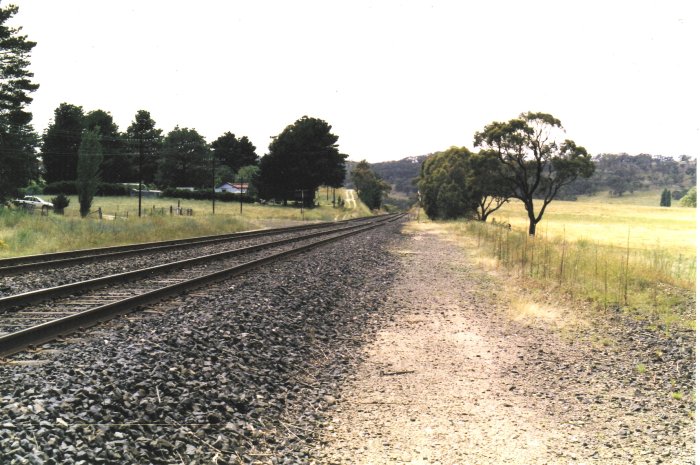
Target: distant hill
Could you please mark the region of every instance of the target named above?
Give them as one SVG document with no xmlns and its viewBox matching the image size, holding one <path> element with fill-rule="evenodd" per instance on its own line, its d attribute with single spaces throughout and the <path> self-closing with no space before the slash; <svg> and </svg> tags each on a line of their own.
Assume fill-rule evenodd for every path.
<svg viewBox="0 0 700 465">
<path fill-rule="evenodd" d="M 404 193 L 409 195 L 417 193 L 418 189 L 413 180 L 419 176 L 422 163 L 429 155 L 421 155 L 409 157 L 396 161 L 390 161 L 370 164 L 377 175 L 392 185 L 393 190 Z"/>
<path fill-rule="evenodd" d="M 421 155 L 407 157 L 400 160 L 375 163 L 370 164 L 374 172 L 385 181 L 392 185 L 392 191 L 393 195 L 400 194 L 404 196 L 411 196 L 417 193 L 417 187 L 412 181 L 419 176 L 422 163 L 429 155 Z M 350 186 L 349 174 L 357 163 L 355 162 L 347 162 L 347 170 L 348 176 L 346 180 L 346 185 Z"/>
<path fill-rule="evenodd" d="M 666 188 L 670 189 L 675 200 L 682 197 L 689 188 L 696 185 L 697 173 L 697 160 L 693 157 L 684 155 L 678 158 L 665 156 L 644 154 L 633 155 L 623 154 L 600 154 L 593 157 L 596 169 L 592 177 L 587 179 L 578 179 L 562 191 L 563 197 L 575 197 L 579 195 L 591 195 L 601 192 L 606 192 L 611 196 L 621 196 L 627 193 L 631 193 L 653 189 Z"/>
</svg>

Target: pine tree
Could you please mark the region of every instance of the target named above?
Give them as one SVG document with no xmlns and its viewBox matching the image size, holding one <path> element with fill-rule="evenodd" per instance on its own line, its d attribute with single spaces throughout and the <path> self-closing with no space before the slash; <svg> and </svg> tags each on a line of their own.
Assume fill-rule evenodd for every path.
<svg viewBox="0 0 700 465">
<path fill-rule="evenodd" d="M 39 86 L 31 81 L 33 74 L 28 71 L 29 57 L 36 43 L 28 40 L 26 36 L 19 35 L 20 28 L 8 27 L 5 23 L 18 12 L 18 6 L 11 5 L 5 8 L 0 8 L 0 160 L 0 202 L 15 194 L 17 189 L 27 185 L 30 180 L 38 178 L 38 160 L 33 148 L 37 145 L 37 137 L 31 125 L 32 114 L 25 109 L 33 100 L 28 94 L 37 90 Z"/>
<path fill-rule="evenodd" d="M 43 134 L 43 142 L 41 150 L 45 173 L 45 179 L 48 184 L 61 181 L 76 181 L 76 172 L 78 161 L 78 153 L 81 142 L 81 136 L 83 128 L 84 113 L 82 107 L 62 102 L 54 111 L 54 119 Z"/>
</svg>

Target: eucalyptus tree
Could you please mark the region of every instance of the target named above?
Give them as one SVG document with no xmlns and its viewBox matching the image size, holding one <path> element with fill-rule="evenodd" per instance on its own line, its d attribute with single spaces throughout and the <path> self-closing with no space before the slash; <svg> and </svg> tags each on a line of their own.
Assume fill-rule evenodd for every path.
<svg viewBox="0 0 700 465">
<path fill-rule="evenodd" d="M 370 209 L 375 210 L 380 208 L 385 194 L 391 190 L 391 186 L 377 175 L 372 169 L 370 165 L 366 160 L 361 160 L 351 172 L 351 179 L 357 190 L 361 201 Z"/>
<path fill-rule="evenodd" d="M 17 189 L 26 186 L 29 181 L 38 177 L 38 159 L 34 149 L 38 140 L 31 124 L 32 115 L 26 108 L 32 101 L 30 94 L 38 89 L 38 84 L 32 82 L 33 74 L 28 70 L 30 55 L 37 42 L 28 41 L 27 36 L 20 34 L 21 27 L 11 27 L 6 24 L 18 11 L 18 6 L 10 5 L 6 7 L 0 7 L 0 180 L 0 202 L 16 194 Z"/>
<path fill-rule="evenodd" d="M 494 151 L 503 168 L 503 180 L 508 185 L 509 196 L 522 201 L 529 219 L 529 235 L 535 235 L 537 224 L 542 218 L 547 207 L 557 195 L 562 187 L 571 183 L 579 177 L 587 178 L 593 174 L 595 167 L 585 148 L 568 139 L 563 139 L 562 135 L 564 131 L 560 120 L 549 114 L 529 112 L 507 122 L 492 122 L 474 136 L 474 146 Z M 541 205 L 535 204 L 540 199 Z"/>
<path fill-rule="evenodd" d="M 480 221 L 486 221 L 489 215 L 501 208 L 509 199 L 510 194 L 503 170 L 497 155 L 494 151 L 488 150 L 483 150 L 478 153 L 472 154 L 469 158 L 469 172 L 467 182 L 471 189 L 476 195 L 477 203 L 476 201 L 475 217 Z"/>
<path fill-rule="evenodd" d="M 466 147 L 451 147 L 450 149 L 430 155 L 422 164 L 418 183 L 421 203 L 427 215 L 432 219 L 452 219 L 473 216 L 478 206 L 480 195 L 470 183 L 471 170 L 470 159 L 473 155 Z"/>
</svg>

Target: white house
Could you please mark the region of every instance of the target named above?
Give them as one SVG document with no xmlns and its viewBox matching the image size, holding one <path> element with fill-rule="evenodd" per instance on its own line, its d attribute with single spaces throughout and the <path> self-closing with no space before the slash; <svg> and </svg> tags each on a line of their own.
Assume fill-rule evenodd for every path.
<svg viewBox="0 0 700 465">
<path fill-rule="evenodd" d="M 232 183 L 226 182 L 215 188 L 215 192 L 227 192 L 237 194 L 246 194 L 248 189 L 248 183 Z"/>
</svg>

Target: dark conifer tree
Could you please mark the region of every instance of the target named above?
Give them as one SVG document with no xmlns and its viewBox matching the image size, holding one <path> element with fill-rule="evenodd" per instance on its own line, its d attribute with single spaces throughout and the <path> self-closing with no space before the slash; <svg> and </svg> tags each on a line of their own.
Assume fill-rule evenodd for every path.
<svg viewBox="0 0 700 465">
<path fill-rule="evenodd" d="M 32 100 L 30 94 L 38 89 L 38 84 L 32 82 L 33 74 L 28 71 L 29 57 L 36 43 L 28 40 L 27 37 L 19 34 L 21 28 L 8 27 L 5 23 L 18 12 L 18 7 L 11 5 L 4 8 L 0 7 L 0 161 L 0 202 L 16 194 L 18 189 L 27 185 L 30 180 L 39 178 L 38 160 L 34 149 L 37 145 L 38 139 L 31 125 L 32 115 L 27 109 Z"/>
</svg>

